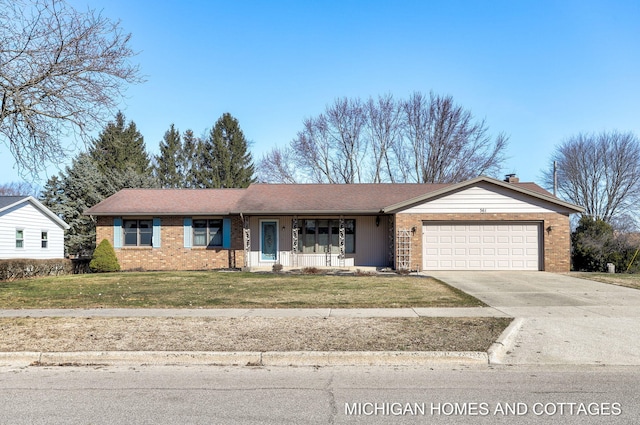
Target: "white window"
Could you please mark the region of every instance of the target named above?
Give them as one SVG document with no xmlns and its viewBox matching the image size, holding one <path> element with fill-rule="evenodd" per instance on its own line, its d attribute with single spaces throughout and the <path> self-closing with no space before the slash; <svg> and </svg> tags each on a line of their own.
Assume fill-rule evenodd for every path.
<svg viewBox="0 0 640 425">
<path fill-rule="evenodd" d="M 22 229 L 16 229 L 16 248 L 22 249 L 23 247 L 24 249 L 24 230 Z"/>
<path fill-rule="evenodd" d="M 48 248 L 48 232 L 46 231 L 42 231 L 41 234 L 41 248 L 46 249 Z"/>
</svg>

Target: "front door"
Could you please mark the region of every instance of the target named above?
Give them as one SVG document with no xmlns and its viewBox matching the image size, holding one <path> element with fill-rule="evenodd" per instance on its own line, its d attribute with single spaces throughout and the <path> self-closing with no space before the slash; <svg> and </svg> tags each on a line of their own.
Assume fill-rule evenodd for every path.
<svg viewBox="0 0 640 425">
<path fill-rule="evenodd" d="M 261 221 L 261 260 L 266 261 L 277 261 L 278 245 L 278 221 Z"/>
</svg>

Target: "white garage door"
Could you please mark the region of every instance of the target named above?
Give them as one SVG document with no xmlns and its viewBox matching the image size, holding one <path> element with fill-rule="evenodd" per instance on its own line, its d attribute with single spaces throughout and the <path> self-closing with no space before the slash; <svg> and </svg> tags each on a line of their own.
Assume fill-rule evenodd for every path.
<svg viewBox="0 0 640 425">
<path fill-rule="evenodd" d="M 540 270 L 540 225 L 536 223 L 488 223 L 451 223 L 423 224 L 423 270 Z"/>
</svg>

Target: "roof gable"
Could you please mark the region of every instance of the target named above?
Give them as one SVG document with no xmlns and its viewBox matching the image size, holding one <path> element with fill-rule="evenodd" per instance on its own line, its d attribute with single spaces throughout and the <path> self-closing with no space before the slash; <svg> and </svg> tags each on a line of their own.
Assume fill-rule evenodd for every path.
<svg viewBox="0 0 640 425">
<path fill-rule="evenodd" d="M 25 203 L 29 203 L 64 229 L 69 229 L 70 226 L 45 206 L 32 196 L 0 196 L 0 215 L 6 211 Z"/>
<path fill-rule="evenodd" d="M 510 183 L 484 176 L 481 176 L 464 182 L 449 185 L 440 189 L 409 199 L 393 204 L 389 205 L 382 210 L 387 213 L 395 213 L 404 211 L 421 204 L 424 204 L 467 189 L 480 186 L 493 187 L 497 190 L 504 196 L 509 196 L 516 198 L 523 203 L 530 199 L 532 203 L 541 206 L 541 202 L 549 205 L 553 205 L 555 211 L 562 210 L 568 213 L 582 212 L 583 208 L 561 200 L 551 194 L 534 183 Z M 515 196 L 510 196 L 511 191 Z"/>
<path fill-rule="evenodd" d="M 0 196 L 0 212 L 4 211 L 4 210 L 20 203 L 28 198 L 28 196 Z"/>
</svg>

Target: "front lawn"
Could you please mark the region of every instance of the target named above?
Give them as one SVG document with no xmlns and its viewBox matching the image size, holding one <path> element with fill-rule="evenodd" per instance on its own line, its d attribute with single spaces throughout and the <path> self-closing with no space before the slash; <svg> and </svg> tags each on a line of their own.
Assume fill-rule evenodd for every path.
<svg viewBox="0 0 640 425">
<path fill-rule="evenodd" d="M 449 307 L 461 307 L 484 306 L 482 302 L 433 278 L 409 276 L 351 276 L 224 272 L 132 272 L 122 273 L 73 275 L 32 279 L 10 282 L 0 282 L 0 308 L 6 309 L 27 308 L 356 308 Z"/>
<path fill-rule="evenodd" d="M 636 289 L 640 289 L 640 274 L 614 273 L 616 274 L 600 273 L 572 272 L 570 275 L 575 277 L 592 280 Z"/>
</svg>

